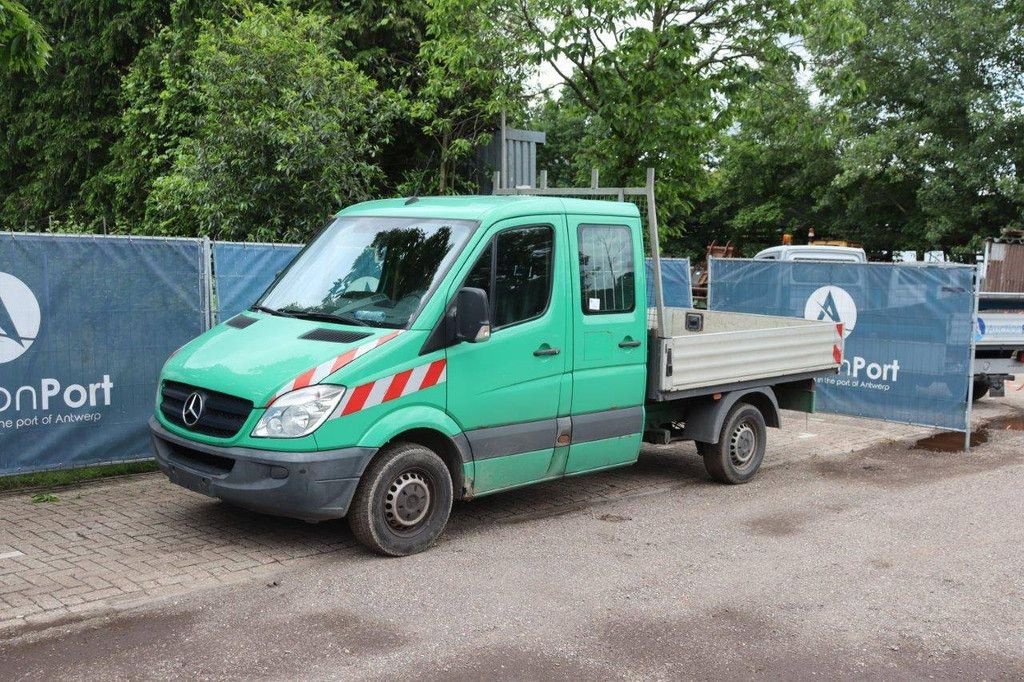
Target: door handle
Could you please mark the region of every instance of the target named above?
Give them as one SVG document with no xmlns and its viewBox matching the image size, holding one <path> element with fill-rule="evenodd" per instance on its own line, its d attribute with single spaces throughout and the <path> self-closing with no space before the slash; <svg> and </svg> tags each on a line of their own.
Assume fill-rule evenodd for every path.
<svg viewBox="0 0 1024 682">
<path fill-rule="evenodd" d="M 621 348 L 635 348 L 641 345 L 641 340 L 624 340 L 617 345 Z"/>
<path fill-rule="evenodd" d="M 560 348 L 549 348 L 540 348 L 534 351 L 533 355 L 538 357 L 549 356 L 554 356 L 560 353 Z"/>
</svg>

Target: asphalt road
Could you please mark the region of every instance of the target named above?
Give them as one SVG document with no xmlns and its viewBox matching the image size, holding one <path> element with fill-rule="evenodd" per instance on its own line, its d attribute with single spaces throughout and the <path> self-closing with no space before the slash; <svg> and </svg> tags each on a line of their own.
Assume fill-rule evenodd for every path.
<svg viewBox="0 0 1024 682">
<path fill-rule="evenodd" d="M 667 460 L 647 451 L 638 467 L 674 466 L 680 484 L 570 504 L 509 519 L 486 511 L 508 504 L 501 496 L 472 502 L 481 514 L 456 515 L 441 543 L 427 553 L 403 559 L 378 559 L 360 551 L 326 555 L 255 582 L 200 590 L 111 616 L 24 631 L 0 644 L 0 679 L 124 679 L 167 678 L 551 679 L 943 678 L 1024 679 L 1024 432 L 1019 418 L 992 425 L 970 455 L 911 449 L 909 443 L 888 443 L 844 457 L 813 457 L 768 468 L 748 486 L 724 487 L 707 482 L 695 453 Z"/>
</svg>

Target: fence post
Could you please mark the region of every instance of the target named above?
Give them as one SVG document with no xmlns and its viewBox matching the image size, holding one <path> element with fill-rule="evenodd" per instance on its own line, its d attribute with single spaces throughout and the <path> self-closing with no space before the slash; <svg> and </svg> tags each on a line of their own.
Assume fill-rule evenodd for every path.
<svg viewBox="0 0 1024 682">
<path fill-rule="evenodd" d="M 973 311 L 971 320 L 972 326 L 970 340 L 970 354 L 968 366 L 968 387 L 965 418 L 966 424 L 964 451 L 969 453 L 972 428 L 971 422 L 974 396 L 974 360 L 976 352 L 976 331 L 978 327 L 980 292 L 982 282 L 978 266 L 974 265 L 975 276 L 974 274 Z"/>
<path fill-rule="evenodd" d="M 204 323 L 207 330 L 213 327 L 215 320 L 215 313 L 213 309 L 214 292 L 213 269 L 213 259 L 212 244 L 210 238 L 203 236 L 201 244 L 202 244 L 203 274 L 203 305 Z"/>
</svg>

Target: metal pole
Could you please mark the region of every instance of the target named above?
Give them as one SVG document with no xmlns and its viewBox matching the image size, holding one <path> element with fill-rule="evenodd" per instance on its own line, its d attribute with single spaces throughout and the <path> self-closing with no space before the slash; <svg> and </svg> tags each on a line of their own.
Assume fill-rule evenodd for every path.
<svg viewBox="0 0 1024 682">
<path fill-rule="evenodd" d="M 501 171 L 496 170 L 493 175 L 492 180 L 492 194 L 498 194 L 499 187 L 501 180 Z"/>
<path fill-rule="evenodd" d="M 599 188 L 599 172 L 597 168 L 593 168 L 591 174 L 591 188 L 595 190 Z"/>
<path fill-rule="evenodd" d="M 502 183 L 507 183 L 508 175 L 507 141 L 506 120 L 506 112 L 503 110 L 501 114 L 501 179 Z M 502 189 L 504 189 L 506 185 L 502 184 Z"/>
<path fill-rule="evenodd" d="M 970 348 L 968 368 L 968 387 L 965 418 L 966 422 L 966 428 L 964 450 L 969 453 L 972 428 L 971 424 L 974 386 L 974 362 L 976 350 L 976 340 L 975 331 L 978 326 L 978 318 L 981 282 L 977 265 L 974 265 L 974 283 L 972 323 L 970 341 Z"/>
<path fill-rule="evenodd" d="M 547 170 L 541 170 L 540 173 L 540 183 L 539 181 L 540 189 L 544 190 L 548 189 L 548 183 Z"/>
<path fill-rule="evenodd" d="M 979 283 L 979 290 L 981 286 L 987 278 L 987 273 L 990 255 L 991 241 L 990 239 L 986 240 L 982 265 L 982 270 L 981 277 L 983 281 Z"/>
<path fill-rule="evenodd" d="M 665 326 L 665 317 L 662 282 L 662 276 L 660 256 L 660 246 L 655 201 L 655 172 L 654 168 L 648 168 L 646 180 L 649 236 L 654 278 L 654 287 L 658 338 L 667 338 Z"/>
<path fill-rule="evenodd" d="M 213 257 L 211 240 L 207 237 L 203 237 L 201 244 L 201 251 L 203 262 L 203 273 L 204 277 L 203 296 L 203 316 L 206 329 L 210 329 L 214 325 L 215 317 L 213 307 L 214 286 L 213 277 Z"/>
</svg>

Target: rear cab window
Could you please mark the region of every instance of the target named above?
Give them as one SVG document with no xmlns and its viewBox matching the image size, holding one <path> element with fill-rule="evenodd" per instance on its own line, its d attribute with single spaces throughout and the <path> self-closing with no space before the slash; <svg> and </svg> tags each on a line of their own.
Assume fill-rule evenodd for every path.
<svg viewBox="0 0 1024 682">
<path fill-rule="evenodd" d="M 624 225 L 609 225 L 581 224 L 578 229 L 579 251 L 579 265 L 582 311 L 586 315 L 632 312 L 635 307 L 635 268 L 631 229 Z"/>
</svg>

